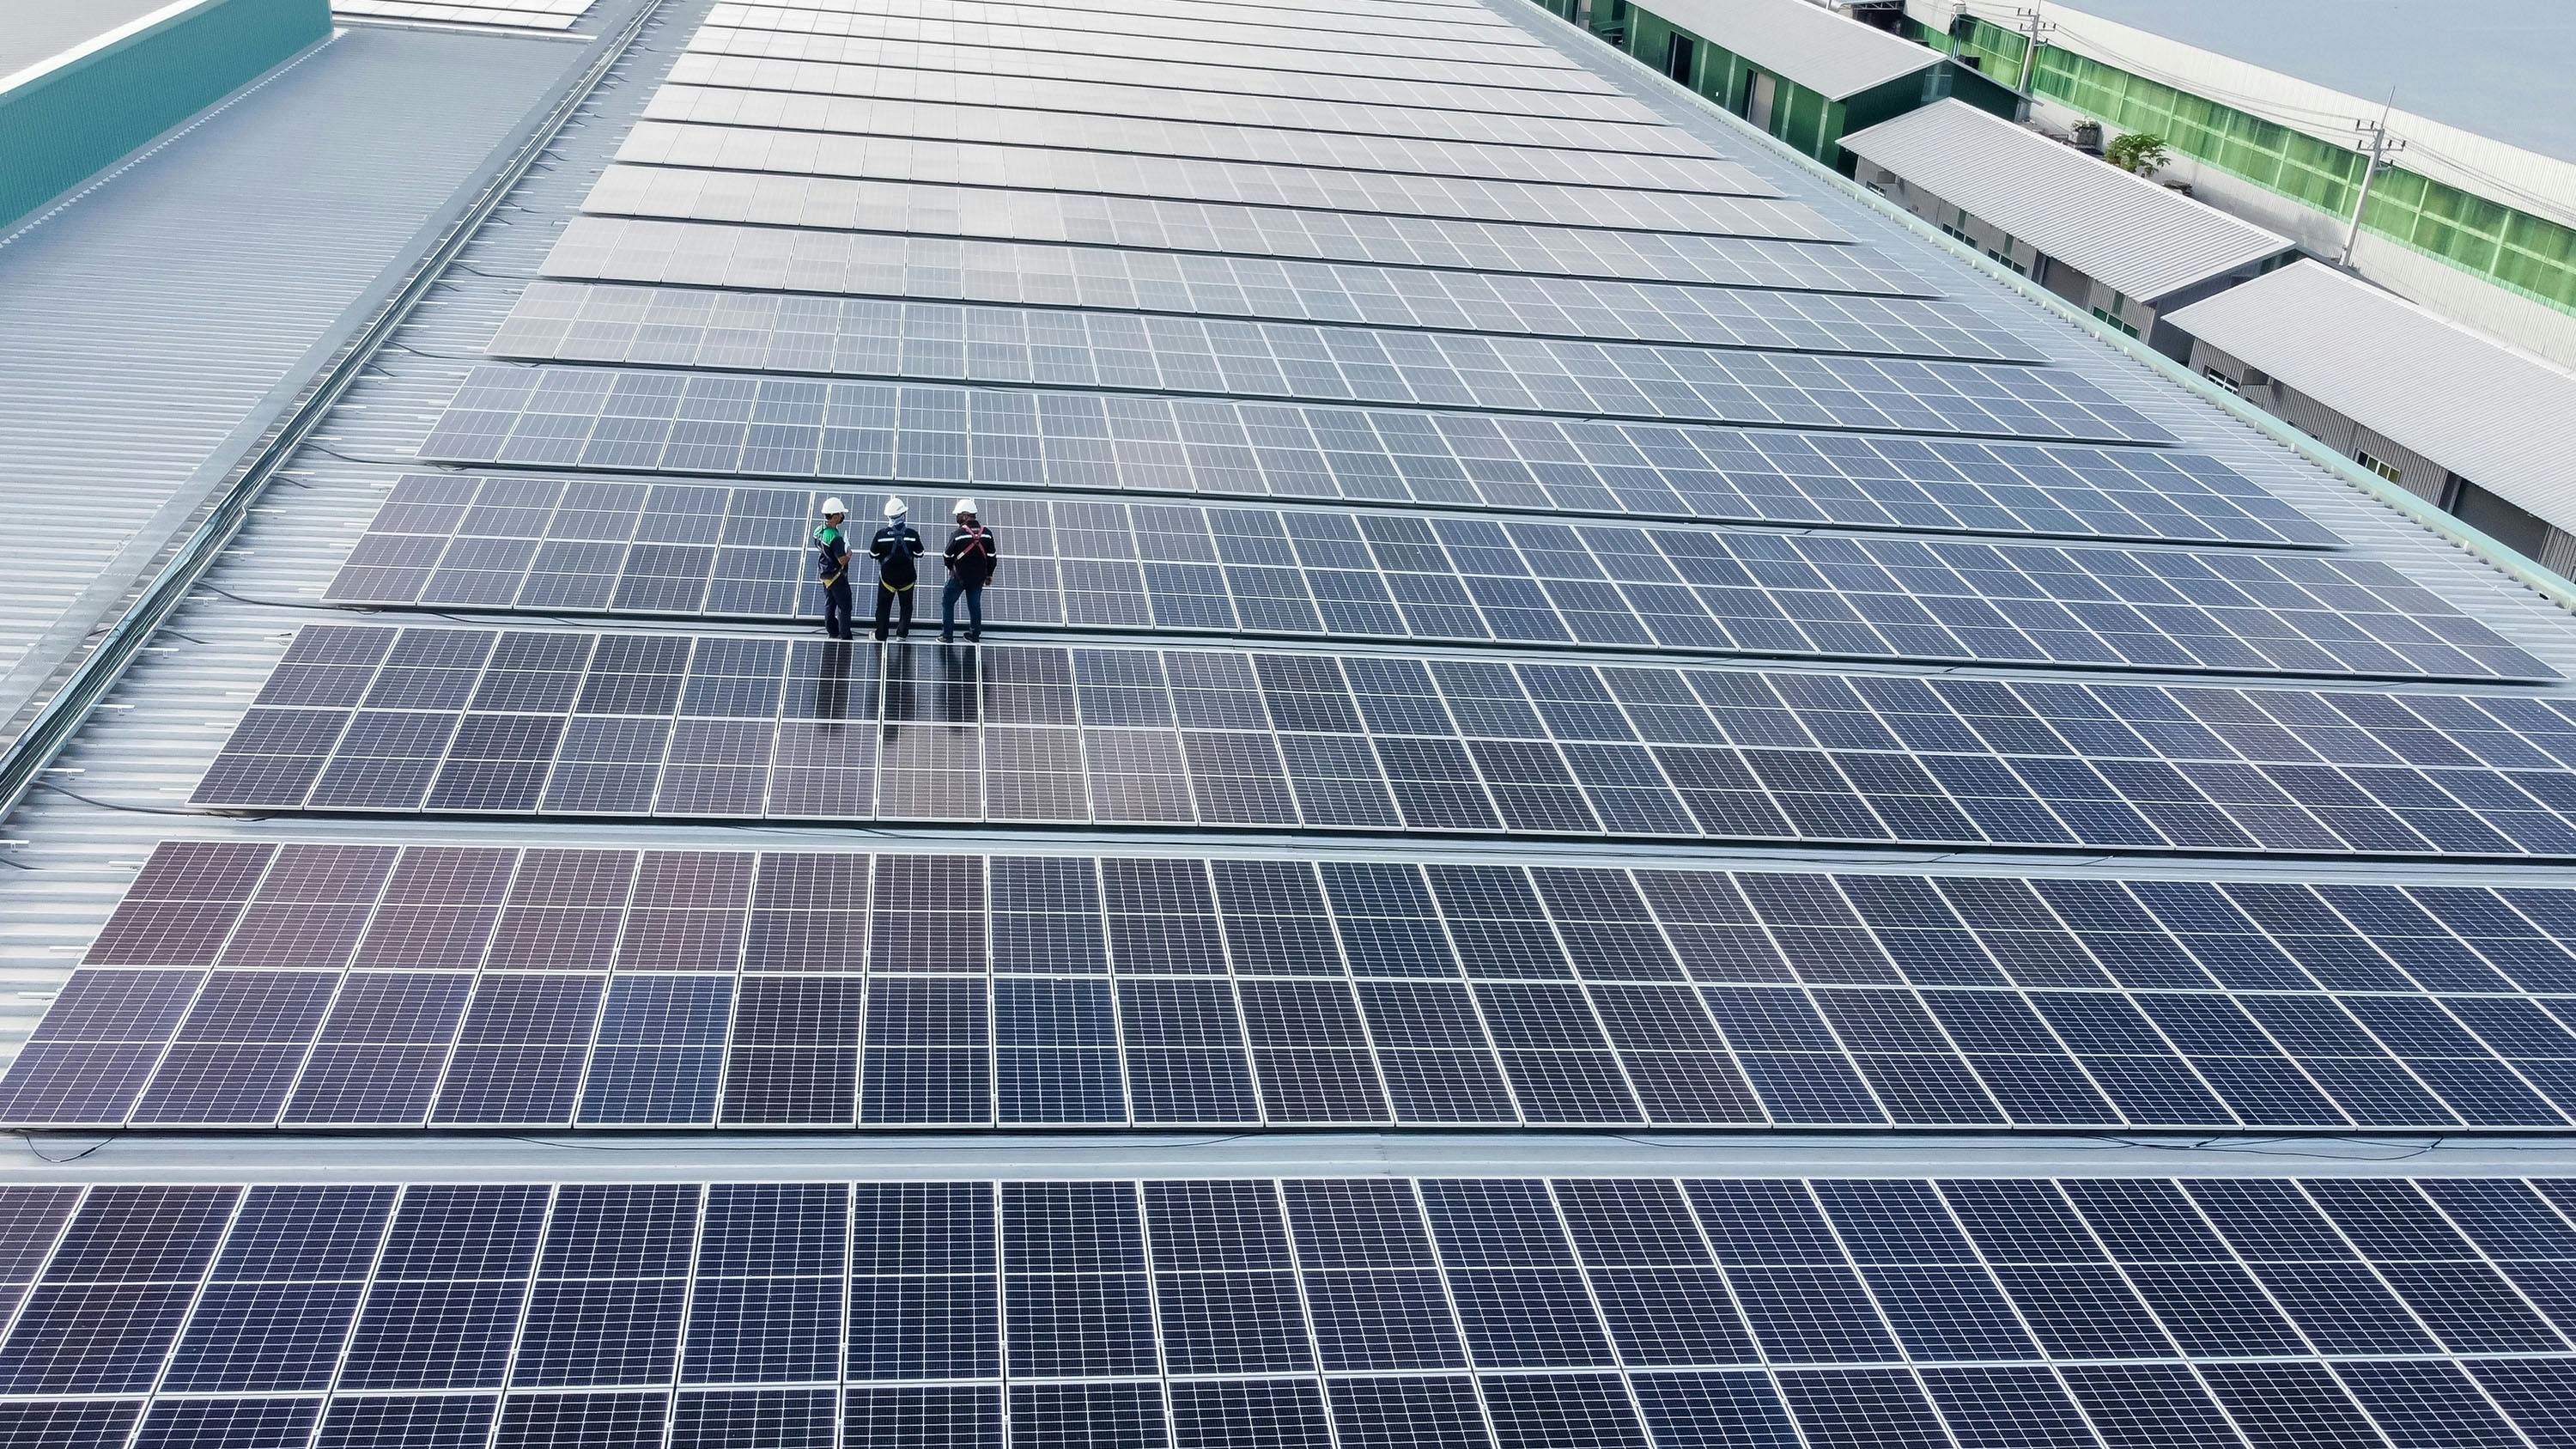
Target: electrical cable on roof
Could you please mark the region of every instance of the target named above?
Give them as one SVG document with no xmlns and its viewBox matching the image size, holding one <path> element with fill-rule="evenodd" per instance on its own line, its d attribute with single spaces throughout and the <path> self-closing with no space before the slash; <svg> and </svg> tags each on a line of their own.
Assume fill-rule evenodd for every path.
<svg viewBox="0 0 2576 1449">
<path fill-rule="evenodd" d="M 36 1146 L 38 1134 L 26 1131 L 18 1131 L 11 1134 L 19 1138 L 31 1154 L 39 1160 L 51 1164 L 59 1164 L 79 1161 L 115 1141 L 121 1134 L 109 1134 L 81 1151 L 62 1157 L 49 1156 Z"/>
<path fill-rule="evenodd" d="M 88 796 L 42 779 L 31 782 L 34 786 L 47 789 L 93 807 L 124 813 L 179 817 L 202 821 L 209 818 L 204 812 L 114 803 Z"/>
</svg>

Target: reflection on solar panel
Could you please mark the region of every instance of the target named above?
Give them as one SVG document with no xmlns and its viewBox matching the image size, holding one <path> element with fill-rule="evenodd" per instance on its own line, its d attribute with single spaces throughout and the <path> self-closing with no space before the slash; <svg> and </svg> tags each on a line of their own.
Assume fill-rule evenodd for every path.
<svg viewBox="0 0 2576 1449">
<path fill-rule="evenodd" d="M 331 0 L 334 14 L 380 20 L 433 22 L 556 31 L 570 30 L 597 0 Z"/>
<path fill-rule="evenodd" d="M 2356 558 L 2280 553 L 2044 549 L 1943 541 L 1792 536 L 1608 525 L 998 498 L 983 506 L 1011 556 L 987 603 L 1009 626 L 1552 644 L 1715 652 L 2307 673 L 2549 678 L 2551 671 L 2382 564 Z M 820 494 L 765 488 L 413 475 L 401 479 L 327 594 L 334 602 L 759 618 L 817 617 L 805 553 Z M 945 498 L 912 498 L 914 517 L 943 517 Z"/>
<path fill-rule="evenodd" d="M 1438 271 L 1074 246 L 775 231 L 757 228 L 583 218 L 569 227 L 546 264 L 551 275 L 803 292 L 894 290 L 931 300 L 1078 306 L 1100 310 L 1278 318 L 1293 321 L 1761 348 L 2030 360 L 2029 348 L 1957 304 L 1908 298 Z M 834 308 L 811 299 L 631 288 L 577 288 L 541 283 L 531 287 L 494 346 L 502 354 L 539 354 L 567 344 L 596 349 L 592 334 L 633 347 L 644 329 L 673 323 L 701 329 L 716 316 L 774 334 L 786 326 L 780 315 Z"/>
<path fill-rule="evenodd" d="M 1844 1445 L 2382 1446 L 2560 1444 L 2576 1376 L 2566 1282 L 2576 1263 L 2567 1184 L 2513 1180 L 1500 1180 L 543 1184 L 0 1188 L 21 1312 L 0 1345 L 0 1436 L 23 1443 L 198 1443 L 371 1445 L 663 1445 L 828 1449 L 835 1445 L 1353 1446 Z"/>
<path fill-rule="evenodd" d="M 2437 1130 L 2566 1126 L 2576 1100 L 2576 891 L 1994 878 L 1167 858 L 1002 857 L 187 843 L 160 847 L 0 1087 L 0 1121 L 13 1126 L 1084 1126 L 1575 1125 Z"/>
<path fill-rule="evenodd" d="M 195 792 L 197 804 L 225 808 L 956 822 L 998 821 L 2146 850 L 2492 857 L 2576 856 L 2576 706 L 2548 697 L 2040 682 L 1197 650 L 832 645 L 815 639 L 307 626 Z"/>
</svg>

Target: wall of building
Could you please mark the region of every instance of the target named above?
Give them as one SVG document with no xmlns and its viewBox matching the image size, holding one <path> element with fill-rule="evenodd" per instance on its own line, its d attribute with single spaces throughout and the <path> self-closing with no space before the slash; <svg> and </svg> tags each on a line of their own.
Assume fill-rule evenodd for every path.
<svg viewBox="0 0 2576 1449">
<path fill-rule="evenodd" d="M 2309 396 L 2276 381 L 2250 382 L 2250 367 L 2240 359 L 2197 339 L 2191 341 L 2188 364 L 2192 369 L 2416 495 L 2442 507 L 2466 523 L 2564 576 L 2576 567 L 2576 537 L 2478 485 L 2474 480 L 2457 477 L 2442 462 L 2398 444 Z"/>
<path fill-rule="evenodd" d="M 0 228 L 13 223 L 331 33 L 327 0 L 198 0 L 110 44 L 27 74 L 0 92 Z"/>
</svg>

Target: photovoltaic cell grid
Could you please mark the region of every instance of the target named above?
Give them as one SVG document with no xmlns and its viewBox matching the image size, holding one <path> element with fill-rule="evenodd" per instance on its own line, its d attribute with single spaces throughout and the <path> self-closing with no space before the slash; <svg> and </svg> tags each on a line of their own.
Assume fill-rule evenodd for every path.
<svg viewBox="0 0 2576 1449">
<path fill-rule="evenodd" d="M 478 366 L 420 447 L 426 460 L 523 467 L 1175 493 L 1571 512 L 1686 521 L 1749 521 L 2159 540 L 2331 545 L 2335 536 L 2248 479 L 2205 456 L 2155 449 L 1781 431 L 1180 398 L 569 368 Z"/>
<path fill-rule="evenodd" d="M 2561 1445 L 2576 1384 L 2569 1185 L 2547 1180 L 1300 1180 L 1207 1181 L 18 1187 L 0 1189 L 16 1314 L 0 1344 L 0 1439 L 39 1446 L 166 1444 L 828 1449 L 838 1444 L 970 1449 L 1059 1444 L 1121 1449 L 1649 1446 L 2162 1449 Z"/>
<path fill-rule="evenodd" d="M 522 313 L 494 350 L 560 360 L 1187 395 L 1608 418 L 2099 442 L 2168 441 L 2168 435 L 2072 374 L 1954 361 L 1746 351 L 1095 312 L 818 298 L 748 297 L 719 317 L 714 293 L 687 289 L 659 308 L 634 307 L 638 288 L 613 289 L 597 306 L 562 307 L 559 290 Z"/>
<path fill-rule="evenodd" d="M 692 328 L 667 340 L 692 350 L 704 348 L 709 325 L 778 334 L 786 312 L 839 310 L 823 298 L 754 296 L 759 289 L 802 293 L 867 292 L 933 300 L 1076 306 L 1099 309 L 1539 336 L 1818 351 L 2029 360 L 2027 347 L 1957 303 L 1911 298 L 1476 273 L 1085 247 L 580 218 L 570 225 L 545 264 L 549 275 L 736 289 L 696 295 L 653 288 L 576 288 L 546 283 L 531 285 L 495 346 L 503 355 L 665 341 L 662 325 Z M 835 317 L 816 337 L 838 335 Z"/>
<path fill-rule="evenodd" d="M 1157 72 L 1156 83 L 1104 84 L 1039 74 L 976 74 L 848 65 L 691 52 L 675 59 L 665 84 L 893 103 L 971 104 L 1226 125 L 1389 136 L 1406 140 L 1599 152 L 1614 159 L 1623 154 L 1688 164 L 1721 160 L 1711 148 L 1675 128 L 1497 110 L 1446 110 L 1435 105 L 1351 104 L 1262 89 L 1193 89 L 1187 73 Z"/>
<path fill-rule="evenodd" d="M 1812 213 L 1804 205 L 1767 196 L 1546 184 L 1241 161 L 1218 161 L 1078 149 L 1058 141 L 993 143 L 836 135 L 786 129 L 645 121 L 629 133 L 616 158 L 626 164 L 774 175 L 829 177 L 1218 202 L 1230 204 L 1720 236 L 1813 237 Z"/>
<path fill-rule="evenodd" d="M 1095 197 L 1063 193 L 617 165 L 609 168 L 584 204 L 594 214 L 844 231 L 1049 242 L 1623 280 L 1737 285 L 1785 270 L 1824 290 L 1912 292 L 1923 285 L 1908 273 L 1888 270 L 1862 249 L 1815 241 L 1781 240 L 1768 231 L 1744 238 L 1325 211 L 1147 198 Z"/>
<path fill-rule="evenodd" d="M 1351 11 L 1328 18 L 1311 13 L 1164 6 L 1123 11 L 1044 5 L 986 4 L 968 2 L 915 5 L 913 14 L 895 15 L 857 5 L 718 4 L 708 11 L 708 27 L 916 40 L 979 40 L 1042 49 L 1061 33 L 1219 40 L 1291 52 L 1263 63 L 1288 68 L 1333 69 L 1389 57 L 1474 61 L 1491 68 L 1542 74 L 1521 77 L 1524 83 L 1586 85 L 1579 67 L 1565 55 L 1501 26 L 1415 21 L 1381 30 L 1381 15 L 1369 16 L 1370 55 L 1353 55 L 1348 44 Z"/>
<path fill-rule="evenodd" d="M 957 76 L 1023 77 L 1074 81 L 1101 88 L 1179 89 L 1324 102 L 1345 107 L 1381 106 L 1575 120 L 1623 130 L 1669 131 L 1665 120 L 1586 71 L 1497 70 L 1486 80 L 1439 79 L 1436 72 L 1456 72 L 1457 62 L 1354 55 L 1345 69 L 1287 69 L 1314 63 L 1314 53 L 1250 45 L 1232 45 L 1179 36 L 1132 36 L 1112 46 L 1077 32 L 1059 34 L 1044 48 L 1025 49 L 958 41 L 902 41 L 726 28 L 709 24 L 691 35 L 689 54 L 732 59 L 753 58 L 805 67 L 808 75 L 859 75 L 875 86 L 955 87 Z M 1683 140 L 1682 148 L 1705 151 L 1698 143 Z"/>
<path fill-rule="evenodd" d="M 1054 100 L 1058 107 L 1000 106 L 972 96 L 955 101 L 832 96 L 671 83 L 658 90 L 643 110 L 646 120 L 1000 143 L 1034 139 L 1093 150 L 1528 182 L 1752 195 L 1770 194 L 1770 184 L 1736 163 L 1709 156 L 1667 156 L 1478 141 L 1335 127 L 1323 129 L 1101 112 L 1098 92 L 1042 92 L 1027 101 Z M 1373 40 L 1387 39 L 1375 28 L 1384 22 L 1371 19 Z"/>
<path fill-rule="evenodd" d="M 1232 90 L 1238 77 L 1256 93 L 1318 94 L 1366 103 L 1433 104 L 1464 109 L 1503 109 L 1522 96 L 1534 101 L 1532 113 L 1594 115 L 1615 119 L 1623 109 L 1612 85 L 1586 70 L 1532 66 L 1479 53 L 1471 40 L 1450 51 L 1420 44 L 1395 51 L 1321 51 L 1283 36 L 1242 31 L 1217 22 L 1106 33 L 1096 28 L 1029 23 L 997 27 L 877 17 L 855 25 L 846 11 L 831 17 L 841 24 L 814 25 L 820 12 L 732 8 L 711 15 L 692 39 L 692 51 L 938 71 L 976 72 L 989 65 L 1005 74 L 1071 75 L 1097 83 L 1121 83 L 1110 76 L 1160 78 L 1159 65 L 1182 69 L 1192 88 Z M 779 18 L 807 24 L 765 24 Z"/>
<path fill-rule="evenodd" d="M 1511 643 L 1712 652 L 2061 664 L 2092 667 L 2485 678 L 2555 678 L 2547 667 L 2376 561 L 2308 554 L 2057 549 L 1944 541 L 1739 534 L 1671 529 L 994 497 L 980 506 L 1008 558 L 985 602 L 996 625 Z M 770 619 L 819 617 L 810 538 L 822 495 L 763 488 L 410 474 L 398 482 L 325 596 L 338 603 Z M 929 494 L 909 500 L 914 518 L 944 520 L 949 499 Z M 922 565 L 932 591 L 945 576 L 934 559 Z"/>
<path fill-rule="evenodd" d="M 2180 851 L 2556 858 L 2576 855 L 2576 705 L 2548 697 L 2057 682 L 1202 650 L 835 644 L 813 639 L 311 625 L 302 630 L 198 787 L 195 803 L 220 809 L 1139 825 Z"/>
<path fill-rule="evenodd" d="M 1152 858 L 890 856 L 184 843 L 159 848 L 0 1087 L 0 1122 L 22 1127 L 1093 1127 L 1578 1125 L 2436 1130 L 2564 1127 L 2576 1105 L 2576 895 L 2565 890 L 1981 878 Z"/>
</svg>

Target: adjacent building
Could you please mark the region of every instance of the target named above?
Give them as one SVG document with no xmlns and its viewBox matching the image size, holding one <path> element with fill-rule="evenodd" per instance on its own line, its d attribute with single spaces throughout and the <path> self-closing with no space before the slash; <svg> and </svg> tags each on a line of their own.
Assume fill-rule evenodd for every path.
<svg viewBox="0 0 2576 1449">
<path fill-rule="evenodd" d="M 2189 364 L 2198 372 L 2563 575 L 2576 570 L 2576 471 L 2563 432 L 2576 413 L 2576 375 L 2316 261 L 2303 261 L 2170 314 L 2169 324 L 2190 334 Z"/>
<path fill-rule="evenodd" d="M 1946 57 L 1880 29 L 1797 0 L 1656 0 L 1652 9 L 1626 0 L 1537 0 L 1543 7 L 1585 28 L 1811 158 L 1849 173 L 1851 165 L 1840 144 L 1845 135 L 1946 97 L 2008 115 L 2015 106 L 2009 90 Z"/>
<path fill-rule="evenodd" d="M 2562 365 L 2576 365 L 2576 124 L 2554 99 L 2563 94 L 2576 36 L 2557 0 L 2382 0 L 2363 13 L 2336 0 L 2073 0 L 1905 0 L 1906 31 L 2011 86 L 2026 78 L 2035 122 L 2063 135 L 2089 120 L 2113 133 L 2143 131 L 2163 137 L 2174 153 L 2158 179 L 2185 184 L 2200 198 L 2293 238 L 2321 258 L 2343 259 L 2356 211 L 2361 222 L 2348 262 L 2363 277 Z M 2374 127 L 2398 144 L 2363 193 Z M 2035 56 L 2026 33 L 2033 15 L 2045 27 Z"/>
<path fill-rule="evenodd" d="M 2038 282 L 2092 316 L 2180 360 L 2189 344 L 2165 319 L 2168 312 L 2282 265 L 2298 255 L 2293 239 L 2226 214 L 1983 110 L 1946 99 L 1845 137 L 1842 145 L 1856 158 L 1857 178 L 1985 255 Z"/>
</svg>

